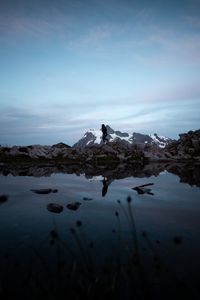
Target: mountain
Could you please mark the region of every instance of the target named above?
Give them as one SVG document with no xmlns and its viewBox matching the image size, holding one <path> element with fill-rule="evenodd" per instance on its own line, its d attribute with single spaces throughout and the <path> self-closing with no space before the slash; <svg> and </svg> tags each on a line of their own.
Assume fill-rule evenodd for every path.
<svg viewBox="0 0 200 300">
<path fill-rule="evenodd" d="M 180 134 L 180 138 L 176 141 L 156 134 L 152 134 L 148 135 L 137 133 L 130 134 L 118 131 L 115 131 L 107 125 L 107 137 L 109 141 L 105 143 L 102 142 L 102 134 L 101 130 L 91 130 L 86 133 L 83 138 L 72 147 L 62 143 L 55 144 L 51 146 L 33 145 L 26 146 L 0 147 L 0 167 L 6 163 L 18 162 L 19 163 L 40 161 L 41 162 L 54 162 L 76 163 L 80 164 L 87 163 L 93 164 L 122 163 L 126 163 L 130 164 L 135 163 L 143 164 L 147 162 L 164 161 L 190 161 L 200 162 L 200 129 L 198 130 Z"/>
<path fill-rule="evenodd" d="M 169 143 L 173 141 L 171 139 L 164 136 L 158 136 L 156 133 L 148 135 L 137 133 L 135 133 L 131 134 L 119 131 L 115 131 L 108 125 L 106 125 L 108 136 L 107 134 L 107 138 L 110 142 L 118 140 L 118 141 L 122 140 L 129 142 L 130 144 L 149 145 L 156 145 L 160 147 L 161 148 L 165 148 L 165 146 L 169 144 Z M 72 147 L 79 148 L 84 148 L 87 146 L 91 146 L 95 144 L 103 144 L 102 137 L 102 132 L 103 131 L 99 130 L 90 129 L 90 130 L 86 132 L 84 136 L 76 143 Z"/>
</svg>

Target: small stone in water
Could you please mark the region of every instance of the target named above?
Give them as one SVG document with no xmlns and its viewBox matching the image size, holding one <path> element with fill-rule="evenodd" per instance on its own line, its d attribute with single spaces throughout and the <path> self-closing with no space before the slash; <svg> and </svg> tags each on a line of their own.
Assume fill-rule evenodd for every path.
<svg viewBox="0 0 200 300">
<path fill-rule="evenodd" d="M 82 223 L 79 219 L 76 223 L 77 227 L 81 227 L 82 225 Z"/>
<path fill-rule="evenodd" d="M 77 210 L 81 204 L 80 202 L 76 202 L 68 204 L 67 205 L 66 207 L 71 210 Z"/>
<path fill-rule="evenodd" d="M 182 243 L 182 238 L 178 236 L 175 236 L 173 240 L 176 245 L 178 245 Z"/>
<path fill-rule="evenodd" d="M 83 197 L 83 200 L 88 201 L 93 200 L 93 198 Z"/>
<path fill-rule="evenodd" d="M 39 194 L 44 194 L 55 193 L 59 191 L 56 189 L 46 188 L 48 189 L 31 189 L 32 192 Z"/>
<path fill-rule="evenodd" d="M 49 210 L 51 212 L 57 213 L 61 213 L 63 210 L 63 206 L 62 206 L 58 204 L 53 203 L 49 203 L 47 206 L 47 210 Z"/>
<path fill-rule="evenodd" d="M 51 236 L 53 236 L 51 237 L 55 239 L 58 238 L 58 235 L 56 231 L 55 230 L 51 230 L 50 233 Z"/>
<path fill-rule="evenodd" d="M 0 195 L 0 204 L 1 204 L 7 201 L 8 200 L 8 196 L 6 195 Z"/>
</svg>

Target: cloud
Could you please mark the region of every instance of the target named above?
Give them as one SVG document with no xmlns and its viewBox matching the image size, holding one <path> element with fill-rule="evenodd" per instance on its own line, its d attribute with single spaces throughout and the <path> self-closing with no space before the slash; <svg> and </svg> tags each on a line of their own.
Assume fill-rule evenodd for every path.
<svg viewBox="0 0 200 300">
<path fill-rule="evenodd" d="M 57 9 L 54 9 L 51 14 L 43 15 L 41 13 L 37 14 L 16 14 L 9 12 L 6 14 L 0 14 L 0 39 L 5 45 L 9 45 L 20 46 L 20 43 L 28 40 L 40 42 L 45 41 L 45 42 L 49 41 L 53 38 L 60 39 L 60 41 L 64 41 L 71 36 L 73 31 L 76 27 L 77 21 L 76 16 L 67 15 L 63 13 Z"/>
<path fill-rule="evenodd" d="M 108 23 L 104 24 L 98 25 L 93 25 L 93 28 L 88 28 L 85 33 L 81 33 L 79 37 L 74 37 L 70 40 L 68 42 L 67 47 L 68 47 L 74 50 L 79 51 L 79 50 L 83 51 L 87 49 L 92 50 L 90 49 L 101 50 L 107 50 L 109 47 L 110 42 L 118 35 L 122 32 L 123 32 L 123 28 L 116 24 L 112 23 Z"/>
<path fill-rule="evenodd" d="M 170 64 L 177 65 L 193 65 L 200 62 L 200 32 L 188 32 L 171 28 L 166 28 L 162 26 L 158 28 L 153 25 L 149 25 L 149 26 L 143 33 L 142 31 L 140 36 L 136 38 L 130 36 L 129 40 L 126 41 L 123 46 L 126 50 L 131 48 L 135 60 L 143 64 L 157 67 L 158 66 L 166 66 Z"/>
<path fill-rule="evenodd" d="M 33 143 L 50 144 L 55 143 L 61 141 L 67 142 L 72 144 L 80 137 L 80 133 L 84 128 L 88 128 L 90 120 L 82 120 L 79 122 L 71 120 L 68 116 L 68 111 L 61 108 L 53 107 L 49 107 L 48 109 L 32 110 L 28 109 L 23 109 L 9 106 L 11 107 L 5 107 L 1 110 L 2 116 L 0 120 L 0 144 L 6 144 L 4 143 L 13 144 L 29 144 Z"/>
<path fill-rule="evenodd" d="M 184 20 L 186 21 L 188 25 L 194 28 L 199 29 L 200 29 L 200 19 L 198 17 L 190 15 L 186 16 L 184 16 Z"/>
<path fill-rule="evenodd" d="M 187 11 L 178 18 L 166 24 L 157 20 L 158 16 L 155 8 L 142 4 L 142 8 L 136 5 L 128 5 L 128 8 L 118 0 L 116 4 L 120 11 L 117 13 L 116 9 L 112 7 L 111 3 L 108 5 L 105 1 L 101 4 L 83 3 L 77 0 L 74 4 L 69 1 L 66 5 L 49 3 L 48 7 L 42 6 L 38 4 L 37 10 L 32 14 L 29 7 L 29 14 L 22 11 L 13 12 L 10 8 L 6 13 L 0 13 L 0 24 L 1 42 L 11 44 L 15 42 L 19 44 L 19 39 L 25 39 L 29 38 L 47 42 L 57 39 L 65 46 L 65 49 L 76 51 L 84 56 L 99 55 L 107 55 L 108 58 L 115 56 L 121 57 L 128 56 L 140 64 L 153 66 L 173 64 L 193 64 L 200 63 L 200 34 L 198 30 L 200 27 L 200 22 L 198 17 L 194 15 L 187 15 Z M 187 29 L 188 23 L 191 28 L 197 29 L 192 31 Z M 106 14 L 107 10 L 109 11 L 106 19 Z M 92 18 L 87 20 L 87 16 Z M 41 12 L 38 11 L 41 6 Z M 123 12 L 127 18 L 124 17 Z"/>
<path fill-rule="evenodd" d="M 145 133 L 157 132 L 158 134 L 167 135 L 174 138 L 181 131 L 186 131 L 200 127 L 200 123 L 199 119 L 200 109 L 199 100 L 188 101 L 184 100 L 179 102 L 144 102 L 124 103 L 126 102 L 118 103 L 98 104 L 90 106 L 82 104 L 80 108 L 69 108 L 65 105 L 35 108 L 30 111 L 30 108 L 24 109 L 13 107 L 9 107 L 2 109 L 2 117 L 0 120 L 0 144 L 6 143 L 13 144 L 31 144 L 35 143 L 48 144 L 52 144 L 61 141 L 72 144 L 82 137 L 89 128 L 99 129 L 102 123 L 108 124 L 115 129 L 131 132 L 135 131 Z"/>
<path fill-rule="evenodd" d="M 0 23 L 0 29 L 2 33 L 7 34 L 12 34 L 12 33 L 18 36 L 34 36 L 46 34 L 52 30 L 53 26 L 53 25 L 46 21 L 41 19 L 35 18 L 30 19 L 30 17 L 22 16 L 24 17 L 8 16 L 1 16 Z"/>
</svg>

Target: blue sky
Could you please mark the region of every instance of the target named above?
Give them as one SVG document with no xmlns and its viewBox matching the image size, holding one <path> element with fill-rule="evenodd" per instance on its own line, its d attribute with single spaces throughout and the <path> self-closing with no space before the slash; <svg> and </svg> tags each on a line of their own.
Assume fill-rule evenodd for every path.
<svg viewBox="0 0 200 300">
<path fill-rule="evenodd" d="M 0 1 L 0 107 L 1 111 L 0 126 L 0 144 L 18 145 L 37 144 L 53 144 L 61 141 L 72 145 L 90 128 L 99 129 L 102 123 L 108 124 L 116 130 L 131 132 L 156 133 L 178 139 L 178 133 L 200 129 L 200 0 L 161 1 L 106 0 L 70 0 L 44 1 L 12 0 Z"/>
</svg>

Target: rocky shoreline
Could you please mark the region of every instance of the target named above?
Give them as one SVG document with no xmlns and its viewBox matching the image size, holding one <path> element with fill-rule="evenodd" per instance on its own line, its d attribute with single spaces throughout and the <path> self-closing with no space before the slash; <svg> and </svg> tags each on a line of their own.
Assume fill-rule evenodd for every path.
<svg viewBox="0 0 200 300">
<path fill-rule="evenodd" d="M 195 131 L 189 131 L 188 133 L 180 134 L 178 140 L 167 144 L 165 148 L 161 148 L 154 144 L 154 145 L 142 143 L 136 144 L 131 144 L 130 142 L 117 138 L 106 143 L 94 144 L 83 147 L 75 146 L 71 147 L 65 143 L 60 143 L 50 146 L 33 145 L 27 146 L 0 147 L 0 164 L 23 163 L 31 162 L 38 163 L 46 162 L 55 163 L 61 162 L 71 164 L 82 164 L 89 163 L 94 165 L 105 164 L 118 164 L 122 163 L 133 164 L 139 164 L 144 165 L 150 162 L 186 162 L 193 161 L 200 162 L 200 130 Z"/>
</svg>

